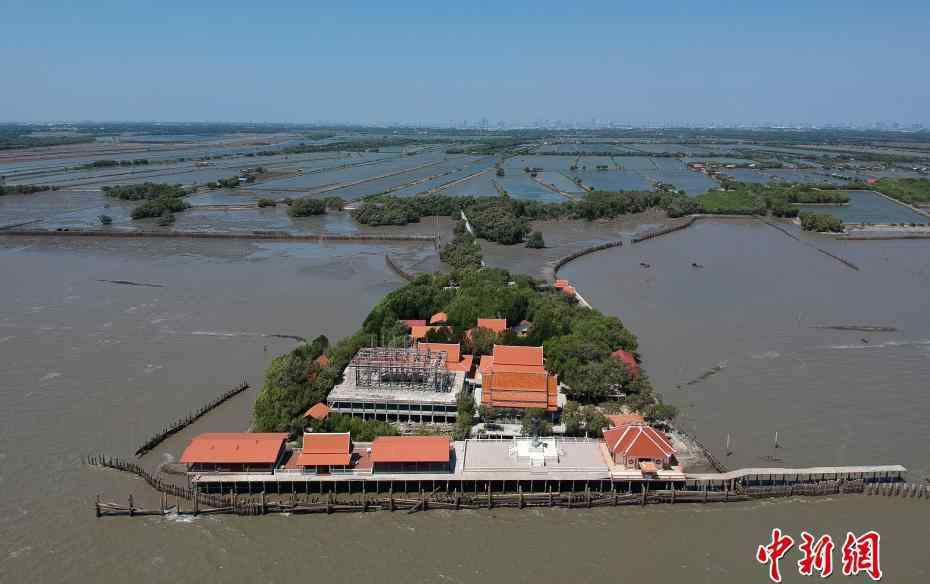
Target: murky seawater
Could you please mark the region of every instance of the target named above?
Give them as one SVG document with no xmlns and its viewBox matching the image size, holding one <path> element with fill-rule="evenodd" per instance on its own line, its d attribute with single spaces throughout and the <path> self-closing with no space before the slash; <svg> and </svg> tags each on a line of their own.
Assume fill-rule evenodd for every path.
<svg viewBox="0 0 930 584">
<path fill-rule="evenodd" d="M 667 400 L 681 408 L 682 422 L 723 458 L 727 434 L 731 436 L 730 466 L 771 466 L 772 455 L 786 466 L 901 464 L 909 467 L 911 479 L 919 481 L 930 475 L 930 394 L 927 390 L 930 377 L 930 247 L 926 241 L 840 242 L 812 235 L 797 241 L 760 222 L 698 222 L 688 229 L 638 244 L 582 257 L 559 273 L 574 282 L 591 303 L 605 312 L 619 316 L 639 337 L 645 365 L 657 388 Z M 896 332 L 866 332 L 822 328 L 852 325 L 895 327 Z M 858 272 L 816 250 L 819 246 L 858 265 Z M 780 449 L 774 450 L 774 433 L 778 432 Z"/>
<path fill-rule="evenodd" d="M 0 485 L 0 582 L 71 582 L 177 581 L 290 582 L 311 577 L 322 581 L 487 582 L 693 581 L 738 583 L 767 581 L 753 554 L 775 526 L 797 537 L 802 529 L 842 538 L 846 531 L 880 530 L 886 580 L 897 583 L 926 582 L 930 567 L 922 548 L 929 535 L 927 501 L 870 497 L 777 500 L 727 505 L 687 505 L 577 511 L 557 510 L 243 518 L 201 517 L 192 520 L 93 518 L 93 495 L 120 501 L 131 493 L 146 506 L 157 506 L 157 497 L 139 479 L 81 465 L 83 455 L 100 452 L 128 457 L 146 436 L 244 378 L 257 387 L 269 359 L 294 345 L 271 334 L 344 336 L 357 328 L 373 303 L 402 283 L 383 263 L 386 248 L 405 265 L 429 265 L 436 253 L 431 246 L 265 243 L 231 241 L 36 239 L 0 237 Z M 733 426 L 738 462 L 754 460 L 756 426 L 761 445 L 774 425 L 782 429 L 787 463 L 806 462 L 806 451 L 820 463 L 891 458 L 917 469 L 926 443 L 925 371 L 917 366 L 930 360 L 918 341 L 930 338 L 916 290 L 927 283 L 927 255 L 918 242 L 819 243 L 863 266 L 857 273 L 767 227 L 700 224 L 679 234 L 593 255 L 565 269 L 595 304 L 622 317 L 641 336 L 647 368 L 671 401 L 684 405 L 700 436 L 718 438 L 718 426 Z M 228 402 L 145 457 L 147 467 L 175 459 L 194 433 L 248 428 L 254 389 Z M 654 217 L 591 228 L 569 222 L 546 228 L 547 242 L 568 247 L 574 235 L 594 241 L 637 231 Z M 806 324 L 846 324 L 852 321 L 899 325 L 901 333 L 877 335 L 810 329 Z M 683 390 L 674 387 L 722 360 L 730 363 L 717 376 Z M 789 555 L 783 564 L 786 582 L 800 582 Z M 649 274 L 638 272 L 641 257 L 655 266 Z M 860 335 L 870 337 L 869 349 L 858 348 Z M 132 286 L 99 280 L 125 280 L 147 285 Z M 491 257 L 506 260 L 514 247 Z M 706 267 L 691 272 L 695 259 Z"/>
</svg>

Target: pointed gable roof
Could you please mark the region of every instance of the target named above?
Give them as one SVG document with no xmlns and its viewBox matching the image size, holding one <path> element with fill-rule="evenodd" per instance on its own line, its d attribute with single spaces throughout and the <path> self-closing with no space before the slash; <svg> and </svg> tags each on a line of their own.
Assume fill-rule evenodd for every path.
<svg viewBox="0 0 930 584">
<path fill-rule="evenodd" d="M 313 418 L 317 420 L 324 420 L 329 415 L 330 409 L 325 403 L 319 402 L 307 410 L 304 415 L 305 418 Z"/>
<path fill-rule="evenodd" d="M 627 457 L 655 459 L 665 459 L 674 455 L 675 451 L 667 438 L 650 426 L 643 424 L 630 424 L 609 429 L 603 432 L 603 437 L 611 454 Z"/>
</svg>

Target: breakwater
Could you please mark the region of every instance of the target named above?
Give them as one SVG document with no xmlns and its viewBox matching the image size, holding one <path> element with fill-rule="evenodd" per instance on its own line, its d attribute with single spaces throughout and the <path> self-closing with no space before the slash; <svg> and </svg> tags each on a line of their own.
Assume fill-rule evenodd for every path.
<svg viewBox="0 0 930 584">
<path fill-rule="evenodd" d="M 386 252 L 385 257 L 385 262 L 389 269 L 390 269 L 403 279 L 411 283 L 416 277 L 416 276 L 401 269 L 399 265 Z"/>
<path fill-rule="evenodd" d="M 633 237 L 631 241 L 635 244 L 680 230 L 687 228 L 695 222 L 699 217 L 695 215 L 690 215 L 687 220 L 679 224 L 664 227 L 659 229 L 646 232 L 637 236 Z"/>
<path fill-rule="evenodd" d="M 427 235 L 349 234 L 317 233 L 300 234 L 273 231 L 229 232 L 162 231 L 117 231 L 97 229 L 88 229 L 28 230 L 17 229 L 2 231 L 1 236 L 20 236 L 57 237 L 62 236 L 120 238 L 167 238 L 190 239 L 240 239 L 255 240 L 322 241 L 346 242 L 362 241 L 366 242 L 393 241 L 436 242 L 436 236 Z"/>
<path fill-rule="evenodd" d="M 585 255 L 599 251 L 616 247 L 621 247 L 624 243 L 619 240 L 616 241 L 608 242 L 583 249 L 568 255 L 556 261 L 552 268 L 553 277 L 557 276 L 558 272 L 563 266 L 576 259 Z"/>
<path fill-rule="evenodd" d="M 175 421 L 167 426 L 162 430 L 151 437 L 136 450 L 135 455 L 140 458 L 153 449 L 168 437 L 180 431 L 204 415 L 231 398 L 249 388 L 248 382 L 243 382 L 218 396 L 195 411 L 182 418 Z"/>
</svg>

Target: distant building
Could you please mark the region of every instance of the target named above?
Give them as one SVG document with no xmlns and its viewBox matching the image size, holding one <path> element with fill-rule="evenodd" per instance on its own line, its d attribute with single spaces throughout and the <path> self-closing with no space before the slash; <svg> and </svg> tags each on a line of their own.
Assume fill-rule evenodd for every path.
<svg viewBox="0 0 930 584">
<path fill-rule="evenodd" d="M 445 324 L 448 320 L 448 315 L 444 312 L 439 312 L 431 316 L 429 323 L 430 325 L 441 324 Z"/>
<path fill-rule="evenodd" d="M 195 436 L 181 456 L 180 463 L 187 465 L 189 472 L 272 473 L 276 465 L 282 460 L 287 433 L 246 433 L 206 433 Z"/>
<path fill-rule="evenodd" d="M 316 404 L 307 410 L 304 415 L 304 418 L 311 418 L 320 421 L 326 420 L 330 412 L 330 408 L 325 403 L 321 402 Z"/>
<path fill-rule="evenodd" d="M 611 356 L 626 366 L 632 379 L 636 379 L 640 374 L 640 368 L 635 358 L 631 353 L 621 349 L 619 349 L 610 354 Z"/>
<path fill-rule="evenodd" d="M 479 318 L 475 327 L 466 331 L 466 338 L 471 339 L 474 332 L 478 329 L 486 329 L 498 334 L 505 332 L 508 328 L 506 319 L 494 318 Z"/>
</svg>

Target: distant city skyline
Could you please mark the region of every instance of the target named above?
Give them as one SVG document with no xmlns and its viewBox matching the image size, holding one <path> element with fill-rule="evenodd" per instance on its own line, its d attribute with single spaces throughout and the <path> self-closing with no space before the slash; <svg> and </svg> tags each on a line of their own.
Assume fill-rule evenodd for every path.
<svg viewBox="0 0 930 584">
<path fill-rule="evenodd" d="M 0 40 L 5 91 L 0 92 L 0 120 L 17 123 L 56 120 L 344 124 L 449 127 L 715 127 L 804 126 L 906 129 L 930 125 L 930 78 L 922 72 L 922 57 L 930 52 L 930 4 L 913 1 L 886 1 L 879 10 L 868 2 L 694 3 L 593 2 L 577 5 L 545 1 L 451 5 L 417 2 L 366 5 L 298 3 L 261 8 L 241 1 L 182 3 L 170 0 L 149 6 L 105 0 L 86 4 L 14 1 L 4 2 L 4 33 Z"/>
</svg>

